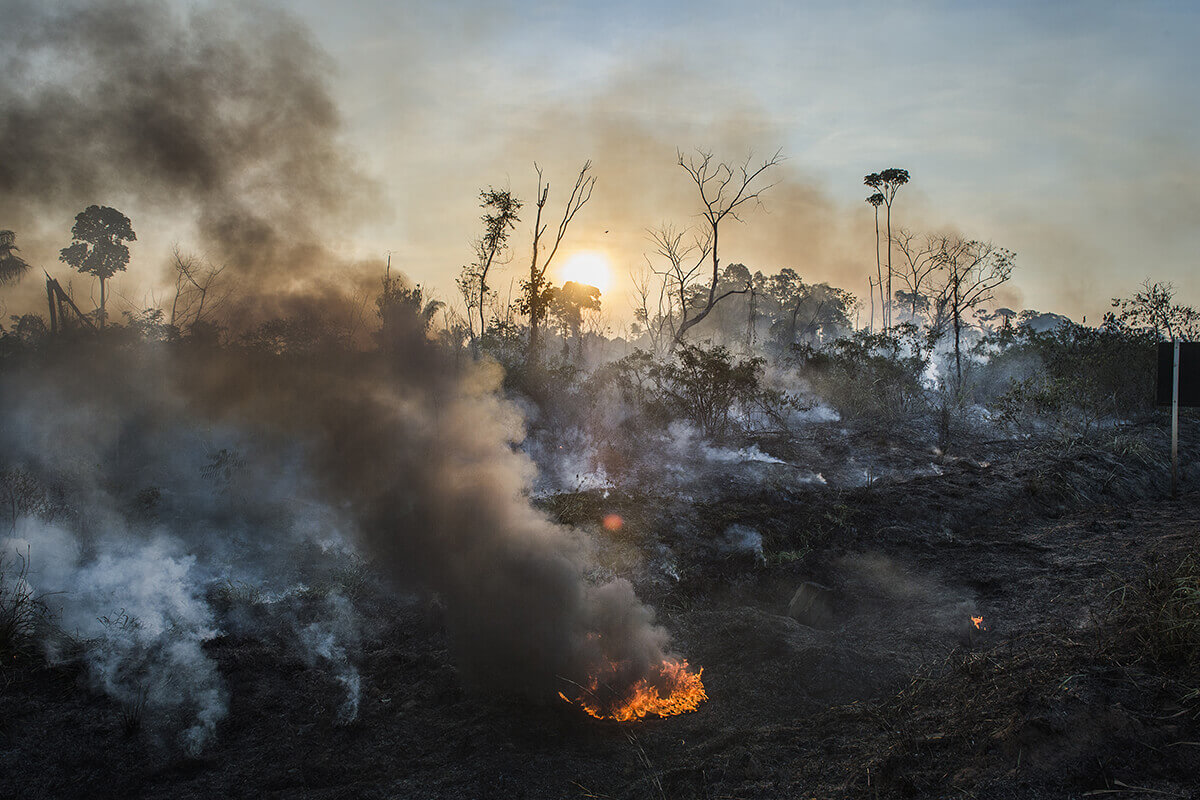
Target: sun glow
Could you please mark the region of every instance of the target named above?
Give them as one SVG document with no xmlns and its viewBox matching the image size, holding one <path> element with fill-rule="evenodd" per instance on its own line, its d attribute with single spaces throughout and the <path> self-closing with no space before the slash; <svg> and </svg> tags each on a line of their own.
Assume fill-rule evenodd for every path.
<svg viewBox="0 0 1200 800">
<path fill-rule="evenodd" d="M 594 251 L 581 251 L 570 256 L 563 264 L 559 271 L 560 282 L 573 281 L 599 288 L 602 294 L 607 293 L 611 284 L 612 273 L 608 258 L 604 254 Z"/>
</svg>

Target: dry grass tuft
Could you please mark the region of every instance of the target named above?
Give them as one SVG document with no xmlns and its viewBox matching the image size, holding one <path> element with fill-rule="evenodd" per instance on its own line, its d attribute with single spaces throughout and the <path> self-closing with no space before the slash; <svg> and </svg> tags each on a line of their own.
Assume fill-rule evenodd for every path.
<svg viewBox="0 0 1200 800">
<path fill-rule="evenodd" d="M 1200 560 L 1192 554 L 1180 560 L 1158 559 L 1149 563 L 1138 577 L 1115 590 L 1109 596 L 1113 636 L 1135 644 L 1133 651 L 1157 663 L 1189 666 L 1200 665 Z"/>
</svg>

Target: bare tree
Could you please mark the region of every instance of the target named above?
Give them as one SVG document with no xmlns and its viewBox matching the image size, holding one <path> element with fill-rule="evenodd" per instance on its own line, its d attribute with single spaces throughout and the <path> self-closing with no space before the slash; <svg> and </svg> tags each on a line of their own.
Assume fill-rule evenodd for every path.
<svg viewBox="0 0 1200 800">
<path fill-rule="evenodd" d="M 922 303 L 928 304 L 928 298 L 922 291 L 930 277 L 939 268 L 939 238 L 933 235 L 920 236 L 906 229 L 900 229 L 894 239 L 903 259 L 903 263 L 897 271 L 897 275 L 904 284 L 910 299 L 912 321 L 917 324 L 918 313 Z"/>
<path fill-rule="evenodd" d="M 581 168 L 566 204 L 554 238 L 554 242 L 544 260 L 539 261 L 542 247 L 541 240 L 548 226 L 542 224 L 542 215 L 548 200 L 550 185 L 548 181 L 544 182 L 542 168 L 535 162 L 534 167 L 537 174 L 538 184 L 529 279 L 522 282 L 522 296 L 518 304 L 519 310 L 529 316 L 529 329 L 527 363 L 535 364 L 538 356 L 540 328 L 548 316 L 553 298 L 553 287 L 546 275 L 571 223 L 579 211 L 590 199 L 595 183 L 595 177 L 589 174 L 593 162 L 587 159 Z"/>
<path fill-rule="evenodd" d="M 647 263 L 639 272 L 630 274 L 631 280 L 634 290 L 634 317 L 637 325 L 650 339 L 651 347 L 656 355 L 661 355 L 674 337 L 678 318 L 677 309 L 662 273 L 656 271 L 647 258 Z"/>
<path fill-rule="evenodd" d="M 885 329 L 891 326 L 892 288 L 891 280 L 892 276 L 892 235 L 890 221 L 890 215 L 894 198 L 898 189 L 909 181 L 909 174 L 907 170 L 896 168 L 888 168 L 879 173 L 873 173 L 864 177 L 864 184 L 876 190 L 882 195 L 882 201 L 886 207 L 888 251 L 887 256 L 886 298 L 883 312 Z M 872 198 L 868 198 L 868 202 L 872 202 Z"/>
<path fill-rule="evenodd" d="M 175 293 L 171 306 L 169 325 L 180 330 L 211 321 L 212 316 L 229 297 L 232 291 L 231 287 L 223 287 L 218 284 L 218 280 L 225 269 L 224 265 L 218 267 L 194 255 L 185 253 L 176 244 L 172 249 L 171 269 L 175 274 Z"/>
<path fill-rule="evenodd" d="M 690 230 L 679 230 L 669 224 L 665 224 L 647 232 L 655 249 L 655 254 L 661 261 L 658 267 L 651 267 L 661 282 L 662 292 L 666 296 L 665 311 L 660 301 L 660 313 L 663 317 L 658 323 L 659 327 L 670 330 L 670 340 L 666 349 L 670 352 L 682 338 L 690 312 L 708 290 L 700 285 L 701 271 L 711 252 L 711 239 L 709 235 L 698 234 Z"/>
<path fill-rule="evenodd" d="M 940 314 L 953 329 L 956 372 L 956 384 L 962 387 L 961 336 L 965 314 L 993 297 L 995 289 L 1011 277 L 1015 253 L 988 242 L 966 240 L 952 236 L 942 236 L 937 239 L 936 256 L 940 278 L 936 301 Z M 941 331 L 935 328 L 932 335 L 940 338 Z"/>
<path fill-rule="evenodd" d="M 777 151 L 772 157 L 753 167 L 749 156 L 740 165 L 732 166 L 725 162 L 715 162 L 711 151 L 697 150 L 695 154 L 684 155 L 681 150 L 677 154 L 677 162 L 688 174 L 697 188 L 703 208 L 701 215 L 705 221 L 705 233 L 708 255 L 711 259 L 711 279 L 708 284 L 707 298 L 703 298 L 699 308 L 694 310 L 688 305 L 683 306 L 682 315 L 673 343 L 677 345 L 691 328 L 702 321 L 722 299 L 732 294 L 741 294 L 749 291 L 749 286 L 738 289 L 729 289 L 718 295 L 718 280 L 720 275 L 719 246 L 720 225 L 727 217 L 740 221 L 740 209 L 748 203 L 759 203 L 760 195 L 775 184 L 754 186 L 759 178 L 782 161 L 781 151 Z"/>
</svg>

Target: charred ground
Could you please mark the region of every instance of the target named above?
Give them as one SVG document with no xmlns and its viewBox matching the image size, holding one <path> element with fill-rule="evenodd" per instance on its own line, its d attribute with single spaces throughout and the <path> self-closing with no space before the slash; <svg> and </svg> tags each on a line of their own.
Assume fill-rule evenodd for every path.
<svg viewBox="0 0 1200 800">
<path fill-rule="evenodd" d="M 710 700 L 693 714 L 631 725 L 600 723 L 556 701 L 539 706 L 472 691 L 455 668 L 439 603 L 384 590 L 369 569 L 329 577 L 369 622 L 361 646 L 362 695 L 356 720 L 340 724 L 336 676 L 250 626 L 235 622 L 264 604 L 250 589 L 213 599 L 223 633 L 205 644 L 229 690 L 230 708 L 213 744 L 196 758 L 128 721 L 128 709 L 90 690 L 78 663 L 48 666 L 34 653 L 17 653 L 3 669 L 0 792 L 7 796 L 602 797 L 1076 797 L 1103 790 L 1190 798 L 1200 758 L 1200 702 L 1196 698 L 1196 608 L 1170 606 L 1175 589 L 1200 589 L 1196 552 L 1200 508 L 1190 484 L 1178 501 L 1166 499 L 1163 428 L 1152 423 L 1064 446 L 1051 441 L 973 441 L 949 458 L 919 450 L 914 443 L 852 433 L 834 424 L 811 431 L 808 443 L 791 444 L 841 461 L 847 443 L 882 472 L 920 459 L 941 473 L 879 480 L 863 486 L 796 485 L 780 474 L 739 484 L 725 472 L 691 492 L 593 491 L 550 495 L 540 502 L 559 521 L 597 531 L 603 568 L 627 573 L 692 663 L 703 667 Z M 820 609 L 800 623 L 787 614 L 792 594 L 805 580 L 821 585 Z M 733 525 L 761 533 L 762 549 L 722 545 Z M 620 531 L 601 534 L 601 519 L 614 512 L 624 519 Z M 1184 439 L 1185 461 L 1200 450 L 1191 431 Z"/>
</svg>

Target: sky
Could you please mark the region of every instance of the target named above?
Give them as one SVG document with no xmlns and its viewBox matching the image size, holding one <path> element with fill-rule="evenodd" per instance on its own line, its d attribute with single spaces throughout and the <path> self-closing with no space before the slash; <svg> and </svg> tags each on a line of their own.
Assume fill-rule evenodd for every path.
<svg viewBox="0 0 1200 800">
<path fill-rule="evenodd" d="M 56 260 L 79 202 L 121 203 L 140 233 L 128 271 L 116 280 L 119 295 L 136 305 L 162 297 L 163 264 L 172 243 L 238 264 L 242 251 L 213 245 L 212 205 L 244 184 L 255 198 L 244 205 L 286 217 L 291 203 L 312 207 L 277 229 L 294 241 L 304 228 L 331 255 L 306 268 L 245 266 L 259 276 L 359 280 L 383 258 L 445 300 L 455 299 L 454 280 L 480 230 L 478 192 L 489 185 L 509 189 L 529 204 L 513 237 L 514 256 L 493 282 L 504 296 L 527 264 L 537 163 L 551 183 L 548 207 L 557 216 L 582 163 L 592 160 L 596 191 L 567 234 L 558 262 L 578 250 L 602 252 L 612 263 L 615 283 L 604 299 L 615 326 L 628 316 L 629 274 L 645 267 L 653 253 L 648 228 L 697 224 L 698 196 L 676 161 L 678 151 L 711 150 L 720 161 L 753 163 L 782 152 L 761 203 L 722 231 L 721 260 L 770 273 L 789 266 L 811 282 L 826 281 L 866 296 L 866 276 L 874 271 L 874 227 L 862 176 L 889 167 L 907 168 L 912 179 L 897 195 L 892 224 L 919 232 L 950 231 L 1016 251 L 1014 278 L 997 301 L 1097 322 L 1114 296 L 1130 295 L 1145 278 L 1173 281 L 1183 302 L 1200 303 L 1200 98 L 1195 41 L 1200 30 L 1200 5 L 1162 2 L 1002 2 L 690 3 L 448 2 L 434 4 L 357 0 L 247 3 L 114 0 L 98 4 L 141 18 L 158 15 L 184 49 L 236 37 L 249 52 L 282 29 L 304 45 L 262 72 L 279 85 L 258 95 L 240 85 L 260 72 L 195 74 L 217 97 L 206 113 L 226 113 L 218 96 L 228 87 L 252 99 L 256 121 L 276 132 L 263 138 L 208 136 L 232 159 L 235 148 L 257 148 L 216 196 L 207 182 L 189 178 L 178 193 L 204 193 L 199 225 L 189 203 L 164 203 L 165 193 L 145 188 L 162 174 L 95 182 L 87 194 L 70 183 L 42 198 L 33 178 L 6 182 L 0 150 L 0 228 L 14 228 L 24 251 L 58 275 L 68 268 Z M 28 0 L 0 0 L 17 33 L 0 34 L 0 56 L 33 90 L 0 91 L 0 110 L 8 113 L 68 80 L 68 49 L 43 32 L 44 58 L 23 56 L 19 72 L 11 66 L 44 11 Z M 99 68 L 128 83 L 147 70 L 124 68 L 142 52 L 115 32 L 111 52 L 80 63 L 80 81 Z M 318 114 L 273 119 L 272 97 L 317 98 Z M 312 123 L 319 128 L 291 143 L 288 158 L 276 157 L 270 143 Z M 90 4 L 54 3 L 57 29 Z M 307 162 L 321 163 L 322 174 L 309 177 Z M 305 75 L 303 94 L 288 72 Z"/>
</svg>

